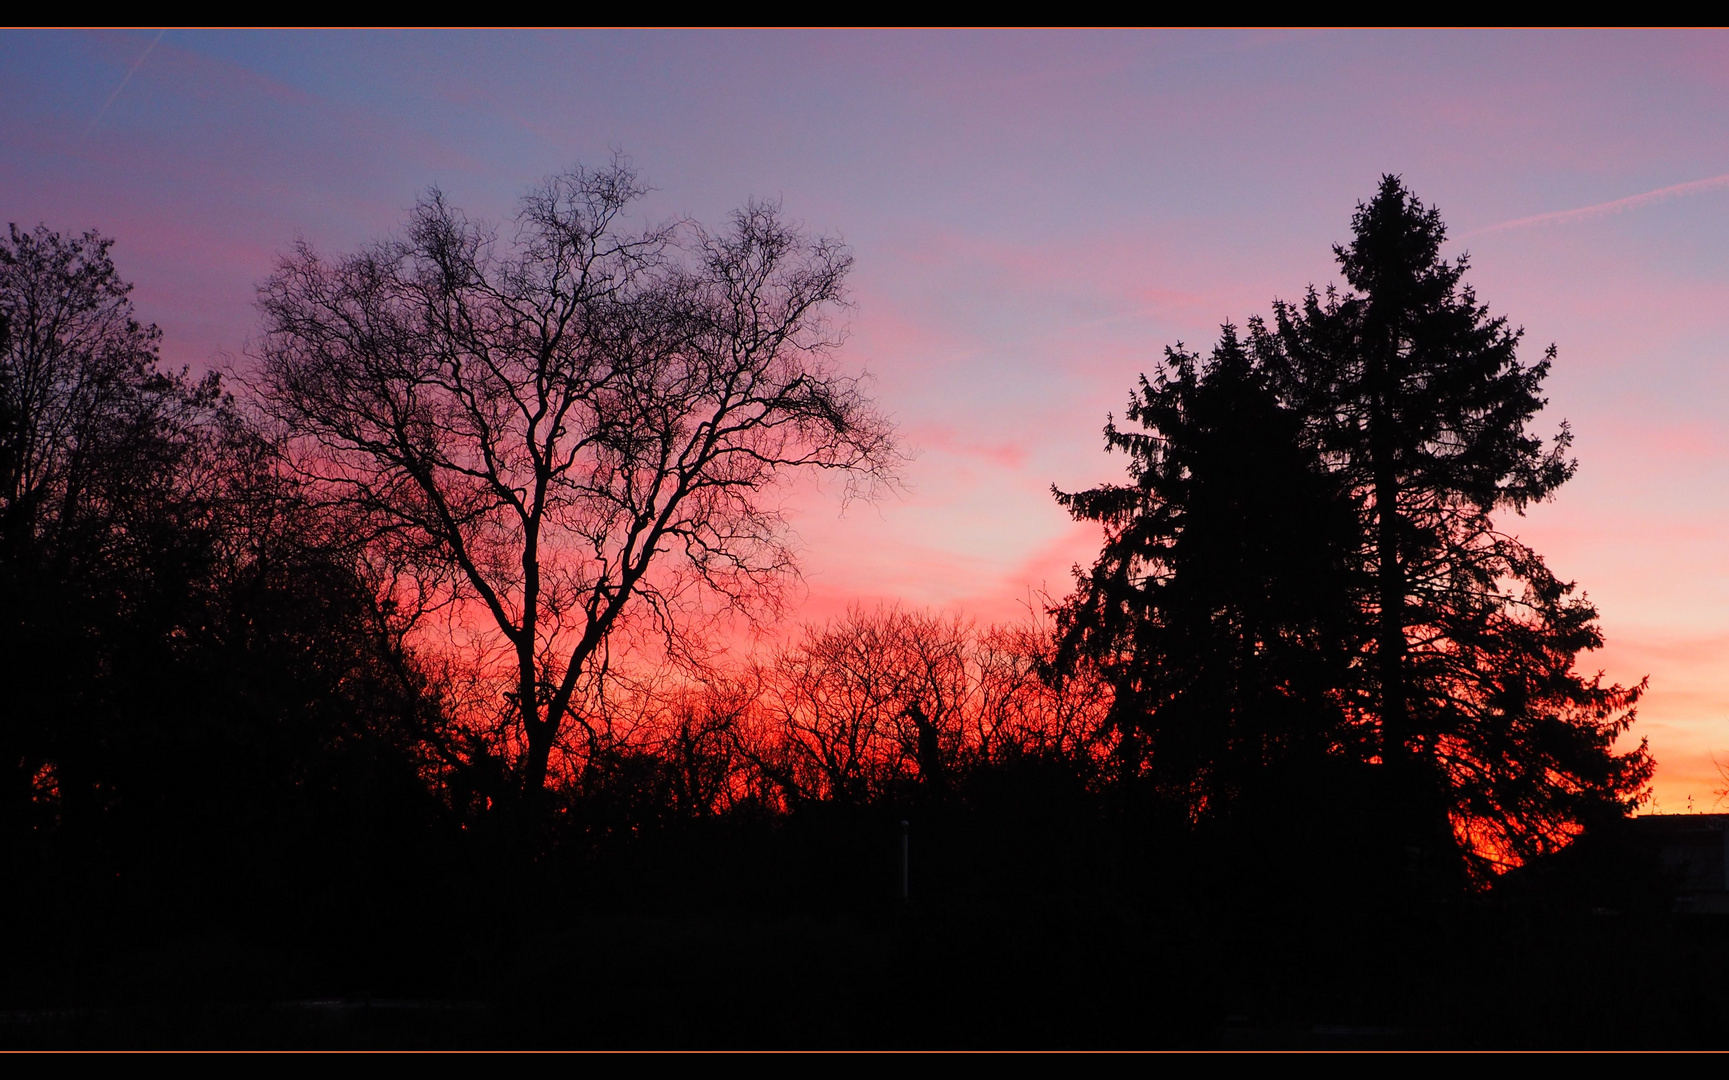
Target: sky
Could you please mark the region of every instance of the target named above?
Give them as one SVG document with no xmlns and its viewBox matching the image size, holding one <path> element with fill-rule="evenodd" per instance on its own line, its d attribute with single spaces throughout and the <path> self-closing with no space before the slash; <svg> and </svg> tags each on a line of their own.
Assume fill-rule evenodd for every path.
<svg viewBox="0 0 1729 1080">
<path fill-rule="evenodd" d="M 1580 664 L 1623 684 L 1651 678 L 1633 735 L 1647 737 L 1658 760 L 1654 809 L 1712 810 L 1729 760 L 1729 109 L 1729 35 L 1722 32 L 222 32 L 0 32 L 0 205 L 8 222 L 109 234 L 142 318 L 160 325 L 171 364 L 242 363 L 257 323 L 253 289 L 296 238 L 337 253 L 390 232 L 431 185 L 471 214 L 503 222 L 527 187 L 555 171 L 625 153 L 655 189 L 641 207 L 645 221 L 680 215 L 716 225 L 748 198 L 774 199 L 810 232 L 841 236 L 856 254 L 842 366 L 871 374 L 873 394 L 914 451 L 902 495 L 842 510 L 833 492 L 802 485 L 790 495 L 806 568 L 796 617 L 813 620 L 878 600 L 963 611 L 984 620 L 1014 618 L 1039 592 L 1066 593 L 1072 568 L 1096 555 L 1097 531 L 1070 521 L 1049 494 L 1121 479 L 1124 459 L 1104 455 L 1101 427 L 1170 344 L 1206 348 L 1219 328 L 1337 279 L 1331 246 L 1348 238 L 1351 209 L 1390 171 L 1441 212 L 1480 298 L 1526 332 L 1525 359 L 1557 346 L 1540 431 L 1571 422 L 1579 471 L 1554 499 L 1504 523 L 1597 604 L 1607 644 Z"/>
</svg>

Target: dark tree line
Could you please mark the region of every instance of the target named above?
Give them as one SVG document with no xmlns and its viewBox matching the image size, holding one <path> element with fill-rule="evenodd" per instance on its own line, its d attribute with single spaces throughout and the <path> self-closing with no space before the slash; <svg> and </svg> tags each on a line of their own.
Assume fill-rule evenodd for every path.
<svg viewBox="0 0 1729 1080">
<path fill-rule="evenodd" d="M 814 798 L 876 799 L 901 772 L 922 782 L 1015 745 L 1090 763 L 1195 822 L 1232 816 L 1233 808 L 1370 783 L 1398 842 L 1471 874 L 1552 852 L 1599 816 L 1625 813 L 1651 771 L 1645 751 L 1614 752 L 1639 691 L 1581 678 L 1574 661 L 1600 641 L 1593 610 L 1492 516 L 1549 496 L 1571 473 L 1565 425 L 1547 445 L 1528 432 L 1551 357 L 1522 363 L 1518 336 L 1463 284 L 1464 262 L 1441 259 L 1441 220 L 1389 177 L 1337 253 L 1348 284 L 1223 332 L 1209 357 L 1174 348 L 1106 441 L 1130 456 L 1132 483 L 1059 496 L 1074 515 L 1107 523 L 1107 545 L 1046 640 L 890 612 L 834 625 L 754 671 L 653 679 L 614 651 L 614 626 L 665 636 L 661 658 L 692 659 L 702 599 L 771 602 L 790 555 L 765 495 L 778 470 L 808 466 L 886 474 L 893 446 L 856 386 L 820 364 L 847 255 L 789 232 L 765 207 L 746 211 L 728 236 L 696 233 L 694 263 L 674 258 L 675 226 L 624 234 L 615 222 L 639 189 L 626 168 L 557 179 L 527 199 L 518 251 L 499 255 L 488 233 L 433 197 L 403 240 L 330 265 L 302 249 L 263 287 L 263 376 L 244 408 L 208 378 L 161 370 L 156 329 L 138 323 L 102 238 L 12 231 L 4 256 L 0 541 L 14 721 L 7 726 L 7 821 L 18 844 L 49 818 L 71 837 L 105 814 L 143 813 L 276 767 L 295 786 L 346 754 L 382 754 L 425 802 L 461 819 L 543 786 L 556 759 L 570 784 L 608 765 L 668 755 L 678 803 L 712 813 L 743 798 L 782 810 Z M 464 605 L 491 613 L 512 662 L 493 713 L 485 670 L 463 698 L 426 618 Z M 209 757 L 233 751 L 276 762 L 221 768 Z"/>
<path fill-rule="evenodd" d="M 380 609 L 363 560 L 332 522 L 283 477 L 273 448 L 211 376 L 197 381 L 159 365 L 157 331 L 137 320 L 104 238 L 12 230 L 0 253 L 0 666 L 4 694 L 6 900 L 19 924 L 33 928 L 11 962 L 31 964 L 31 948 L 55 941 L 55 925 L 100 939 L 120 913 L 206 915 L 218 896 L 234 901 L 229 919 L 280 917 L 309 895 L 351 892 L 352 881 L 406 870 L 410 843 L 444 814 L 421 766 L 445 719 L 439 698 Z"/>
<path fill-rule="evenodd" d="M 830 472 L 865 490 L 895 482 L 894 432 L 861 387 L 831 364 L 850 253 L 753 203 L 717 235 L 688 223 L 626 229 L 641 184 L 622 162 L 556 177 L 529 195 L 510 241 L 429 195 L 401 237 L 332 259 L 299 247 L 259 289 L 264 336 L 237 382 L 166 370 L 101 237 L 12 229 L 0 248 L 0 807 L 7 916 L 35 931 L 7 962 L 8 995 L 101 1000 L 110 965 L 142 939 L 224 931 L 317 957 L 319 987 L 397 984 L 427 994 L 563 1000 L 529 975 L 580 910 L 892 911 L 900 822 L 913 823 L 915 890 L 934 915 L 908 964 L 928 966 L 986 926 L 1062 968 L 1065 933 L 1114 979 L 1166 946 L 1136 927 L 1147 912 L 1217 945 L 1252 923 L 1302 937 L 1376 907 L 1391 888 L 1428 900 L 1462 897 L 1627 815 L 1652 772 L 1647 752 L 1615 750 L 1641 691 L 1580 676 L 1576 663 L 1601 641 L 1594 610 L 1507 529 L 1506 515 L 1550 496 L 1572 473 L 1565 426 L 1547 442 L 1530 433 L 1551 359 L 1520 360 L 1520 335 L 1472 294 L 1437 214 L 1388 177 L 1337 254 L 1347 283 L 1224 331 L 1206 356 L 1175 346 L 1105 438 L 1130 459 L 1130 483 L 1057 496 L 1076 517 L 1105 523 L 1105 546 L 1070 597 L 1019 626 L 990 626 L 891 607 L 850 612 L 744 664 L 723 661 L 706 632 L 725 615 L 772 622 L 797 568 L 776 485 L 798 470 Z M 1102 989 L 1086 1008 L 1133 1014 L 1142 998 Z M 1061 912 L 1062 933 L 1033 930 L 1041 912 Z"/>
</svg>

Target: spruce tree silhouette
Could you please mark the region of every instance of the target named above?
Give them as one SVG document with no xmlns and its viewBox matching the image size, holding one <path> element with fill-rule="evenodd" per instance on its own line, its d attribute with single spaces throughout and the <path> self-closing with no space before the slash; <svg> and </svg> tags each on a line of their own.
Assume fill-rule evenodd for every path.
<svg viewBox="0 0 1729 1080">
<path fill-rule="evenodd" d="M 1126 416 L 1145 430 L 1106 429 L 1107 445 L 1129 454 L 1132 483 L 1056 495 L 1077 519 L 1104 522 L 1107 538 L 1099 559 L 1058 617 L 1058 668 L 1070 672 L 1083 663 L 1101 669 L 1116 690 L 1110 721 L 1117 731 L 1121 769 L 1149 776 L 1161 796 L 1192 820 L 1228 815 L 1245 793 L 1296 766 L 1318 771 L 1329 756 L 1360 757 L 1359 737 L 1338 693 L 1351 684 L 1357 622 L 1351 595 L 1354 516 L 1338 483 L 1301 439 L 1301 418 L 1279 405 L 1262 370 L 1228 324 L 1208 361 L 1176 347 L 1153 381 L 1144 377 Z"/>
<path fill-rule="evenodd" d="M 1615 752 L 1641 691 L 1579 676 L 1577 654 L 1602 644 L 1594 608 L 1492 517 L 1549 497 L 1573 472 L 1566 425 L 1548 443 L 1528 431 L 1555 351 L 1528 365 L 1517 357 L 1521 333 L 1489 313 L 1462 279 L 1467 261 L 1442 258 L 1443 222 L 1389 175 L 1372 201 L 1357 208 L 1352 243 L 1335 249 L 1349 288 L 1309 291 L 1301 304 L 1275 303 L 1272 324 L 1252 318 L 1245 344 L 1228 325 L 1209 362 L 1169 349 L 1165 370 L 1143 384 L 1128 416 L 1146 431 L 1105 430 L 1109 447 L 1130 453 L 1132 484 L 1056 496 L 1076 517 L 1106 524 L 1102 556 L 1060 612 L 1059 672 L 1091 664 L 1115 686 L 1119 764 L 1199 822 L 1255 789 L 1284 791 L 1271 778 L 1292 768 L 1336 777 L 1339 762 L 1370 763 L 1381 846 L 1403 850 L 1411 881 L 1445 891 L 1562 847 L 1585 826 L 1629 813 L 1653 770 L 1646 746 Z"/>
<path fill-rule="evenodd" d="M 1334 249 L 1349 290 L 1309 291 L 1300 305 L 1276 303 L 1274 326 L 1256 325 L 1253 342 L 1282 398 L 1305 418 L 1306 434 L 1359 505 L 1358 555 L 1374 585 L 1361 610 L 1374 640 L 1365 668 L 1394 817 L 1430 874 L 1487 873 L 1498 862 L 1527 860 L 1565 844 L 1585 823 L 1629 811 L 1653 769 L 1645 744 L 1621 755 L 1612 746 L 1630 724 L 1643 684 L 1629 689 L 1578 676 L 1572 668 L 1579 653 L 1602 644 L 1594 608 L 1491 516 L 1548 498 L 1574 471 L 1566 422 L 1547 443 L 1528 429 L 1545 402 L 1538 392 L 1556 354 L 1552 345 L 1535 364 L 1518 359 L 1521 331 L 1492 316 L 1463 279 L 1467 258 L 1443 259 L 1444 224 L 1394 176 L 1354 215 L 1352 242 Z"/>
</svg>

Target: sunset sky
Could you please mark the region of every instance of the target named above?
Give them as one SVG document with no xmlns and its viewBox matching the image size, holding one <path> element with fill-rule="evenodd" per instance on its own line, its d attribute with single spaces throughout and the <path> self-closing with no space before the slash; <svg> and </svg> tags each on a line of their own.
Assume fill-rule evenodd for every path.
<svg viewBox="0 0 1729 1080">
<path fill-rule="evenodd" d="M 431 184 L 473 215 L 503 220 L 527 185 L 560 168 L 625 152 L 656 189 L 643 213 L 716 222 L 749 197 L 773 198 L 810 230 L 842 235 L 857 254 L 844 365 L 872 373 L 876 395 L 916 451 L 904 496 L 840 513 L 831 492 L 796 492 L 807 577 L 799 618 L 820 619 L 859 599 L 958 609 L 985 619 L 1014 617 L 1034 590 L 1066 591 L 1070 566 L 1095 554 L 1096 532 L 1070 523 L 1048 493 L 1120 478 L 1124 459 L 1103 455 L 1100 428 L 1167 344 L 1210 345 L 1219 327 L 1336 279 L 1330 245 L 1348 238 L 1351 210 L 1390 171 L 1441 211 L 1481 298 L 1526 330 L 1526 359 L 1558 345 L 1541 430 L 1571 421 L 1580 471 L 1553 501 L 1505 523 L 1597 602 L 1608 646 L 1583 662 L 1619 682 L 1652 679 L 1638 726 L 1658 757 L 1658 808 L 1711 810 L 1729 746 L 1729 33 L 912 32 L 233 33 L 154 31 L 0 33 L 0 189 L 6 221 L 109 234 L 142 317 L 163 327 L 166 358 L 198 368 L 243 356 L 256 323 L 252 289 L 296 237 L 337 252 L 392 229 Z"/>
</svg>

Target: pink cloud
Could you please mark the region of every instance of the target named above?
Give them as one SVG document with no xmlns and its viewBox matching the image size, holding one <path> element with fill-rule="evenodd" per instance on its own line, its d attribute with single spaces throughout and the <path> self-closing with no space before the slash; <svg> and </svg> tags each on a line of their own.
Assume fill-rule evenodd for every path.
<svg viewBox="0 0 1729 1080">
<path fill-rule="evenodd" d="M 970 439 L 952 427 L 935 424 L 921 424 L 908 429 L 903 434 L 913 450 L 934 449 L 947 454 L 981 460 L 1006 469 L 1017 470 L 1026 465 L 1027 451 L 1023 444 L 1010 440 L 987 442 Z"/>
</svg>

